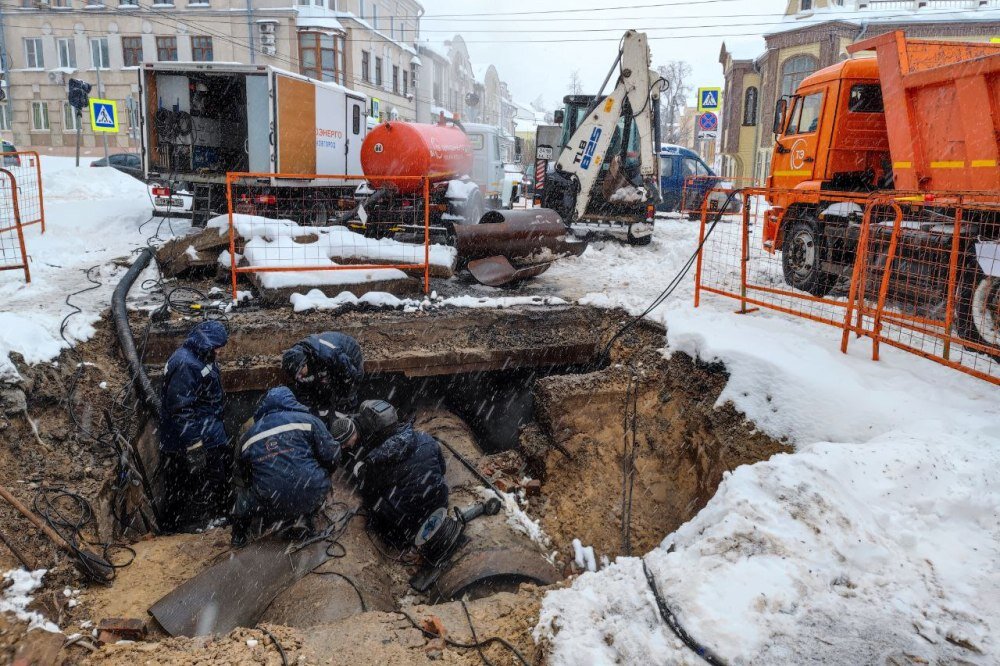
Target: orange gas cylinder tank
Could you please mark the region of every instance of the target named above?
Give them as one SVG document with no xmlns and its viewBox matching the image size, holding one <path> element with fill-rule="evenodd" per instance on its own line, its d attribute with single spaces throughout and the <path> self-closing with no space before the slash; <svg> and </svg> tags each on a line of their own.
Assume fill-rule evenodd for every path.
<svg viewBox="0 0 1000 666">
<path fill-rule="evenodd" d="M 473 153 L 471 144 L 464 131 L 453 125 L 427 124 L 391 121 L 377 126 L 369 132 L 362 145 L 361 156 L 363 170 L 371 185 L 376 188 L 391 184 L 404 194 L 418 191 L 423 188 L 420 180 L 397 179 L 401 176 L 430 176 L 434 180 L 451 179 L 472 173 Z"/>
</svg>

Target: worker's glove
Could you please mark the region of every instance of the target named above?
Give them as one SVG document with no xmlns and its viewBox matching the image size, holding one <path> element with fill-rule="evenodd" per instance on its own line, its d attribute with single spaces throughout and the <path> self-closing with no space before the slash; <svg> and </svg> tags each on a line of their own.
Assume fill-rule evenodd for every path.
<svg viewBox="0 0 1000 666">
<path fill-rule="evenodd" d="M 188 465 L 189 471 L 192 475 L 198 475 L 204 472 L 207 467 L 207 455 L 203 440 L 197 442 L 186 449 L 186 460 Z"/>
<path fill-rule="evenodd" d="M 365 463 L 362 461 L 358 461 L 354 466 L 351 474 L 354 479 L 360 482 L 363 478 L 364 471 L 365 467 Z"/>
</svg>

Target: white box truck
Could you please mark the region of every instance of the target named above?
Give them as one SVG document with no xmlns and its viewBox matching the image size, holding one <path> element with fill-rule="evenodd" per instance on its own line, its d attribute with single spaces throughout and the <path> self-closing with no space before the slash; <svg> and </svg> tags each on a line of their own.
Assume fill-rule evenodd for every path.
<svg viewBox="0 0 1000 666">
<path fill-rule="evenodd" d="M 210 217 L 226 212 L 225 182 L 227 172 L 248 172 L 275 175 L 361 175 L 360 152 L 367 131 L 368 97 L 339 85 L 318 81 L 268 66 L 218 63 L 169 63 L 145 63 L 140 69 L 141 119 L 143 166 L 147 182 L 158 184 L 154 195 L 169 202 L 179 189 L 193 194 L 192 213 L 195 225 L 203 225 Z M 322 224 L 332 211 L 324 209 L 330 191 L 320 194 L 308 186 L 319 184 L 314 180 L 269 178 L 277 210 L 299 210 L 300 216 Z M 340 181 L 346 190 L 356 188 L 358 181 Z M 324 180 L 324 185 L 337 185 L 336 181 Z"/>
</svg>

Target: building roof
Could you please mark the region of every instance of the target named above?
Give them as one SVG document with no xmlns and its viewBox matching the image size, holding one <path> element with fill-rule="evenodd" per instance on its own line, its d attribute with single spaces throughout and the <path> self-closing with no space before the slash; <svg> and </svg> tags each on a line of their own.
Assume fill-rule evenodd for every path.
<svg viewBox="0 0 1000 666">
<path fill-rule="evenodd" d="M 1000 21 L 1000 9 L 983 8 L 979 9 L 939 9 L 932 7 L 901 9 L 857 9 L 853 6 L 832 6 L 786 16 L 780 26 L 767 31 L 766 35 L 778 34 L 833 21 L 837 21 L 859 25 L 866 23 L 927 23 L 961 21 L 989 22 Z"/>
</svg>

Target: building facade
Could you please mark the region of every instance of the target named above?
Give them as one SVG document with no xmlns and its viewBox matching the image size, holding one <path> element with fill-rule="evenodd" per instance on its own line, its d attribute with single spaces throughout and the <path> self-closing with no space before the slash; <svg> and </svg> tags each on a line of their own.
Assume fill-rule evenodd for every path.
<svg viewBox="0 0 1000 666">
<path fill-rule="evenodd" d="M 52 153 L 69 152 L 76 146 L 77 118 L 67 103 L 67 81 L 73 77 L 92 84 L 91 96 L 116 101 L 122 130 L 107 137 L 112 150 L 138 148 L 138 70 L 142 62 L 207 62 L 264 64 L 347 86 L 369 95 L 373 102 L 369 112 L 378 121 L 393 118 L 416 120 L 416 78 L 420 63 L 416 50 L 422 6 L 414 0 L 299 0 L 297 5 L 277 0 L 158 0 L 151 5 L 137 0 L 20 0 L 19 6 L 3 8 L 0 30 L 5 101 L 0 106 L 0 134 L 22 148 L 32 147 Z M 102 140 L 92 132 L 86 109 L 80 124 L 81 146 L 90 153 Z"/>
<path fill-rule="evenodd" d="M 780 97 L 794 94 L 797 87 L 809 74 L 848 58 L 847 46 L 862 39 L 899 30 L 914 38 L 925 38 L 987 41 L 1000 35 L 1000 2 L 996 0 L 789 0 L 783 29 L 764 36 L 765 50 L 753 57 L 731 51 L 723 44 L 720 60 L 725 77 L 725 101 L 722 118 L 721 150 L 723 173 L 729 177 L 753 179 L 760 183 L 769 171 L 774 141 L 772 130 L 773 108 Z"/>
</svg>

